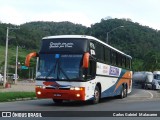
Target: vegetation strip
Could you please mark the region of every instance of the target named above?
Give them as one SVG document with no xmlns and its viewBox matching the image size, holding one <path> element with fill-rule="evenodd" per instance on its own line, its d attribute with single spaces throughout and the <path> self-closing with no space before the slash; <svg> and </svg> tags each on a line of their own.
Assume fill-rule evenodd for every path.
<svg viewBox="0 0 160 120">
<path fill-rule="evenodd" d="M 35 99 L 36 95 L 35 96 L 35 92 L 0 92 L 0 102 L 4 102 L 13 101 L 22 100 Z"/>
</svg>

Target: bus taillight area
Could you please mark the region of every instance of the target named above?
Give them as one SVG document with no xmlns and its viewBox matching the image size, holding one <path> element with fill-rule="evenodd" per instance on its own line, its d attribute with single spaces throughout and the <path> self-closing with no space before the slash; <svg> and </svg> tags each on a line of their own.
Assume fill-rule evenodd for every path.
<svg viewBox="0 0 160 120">
<path fill-rule="evenodd" d="M 38 87 L 36 87 L 36 94 L 37 98 L 50 98 L 55 99 L 70 100 L 76 100 L 85 101 L 85 88 L 83 87 L 74 87 L 67 90 L 59 89 L 46 89 Z"/>
</svg>

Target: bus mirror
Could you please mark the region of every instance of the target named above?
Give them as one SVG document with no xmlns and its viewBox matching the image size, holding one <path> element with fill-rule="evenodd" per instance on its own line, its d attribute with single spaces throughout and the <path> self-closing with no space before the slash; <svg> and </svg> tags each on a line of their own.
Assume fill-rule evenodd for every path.
<svg viewBox="0 0 160 120">
<path fill-rule="evenodd" d="M 38 57 L 38 53 L 34 52 L 31 53 L 26 56 L 25 65 L 25 66 L 29 67 L 30 65 L 30 61 L 32 57 Z"/>
<path fill-rule="evenodd" d="M 83 68 L 88 68 L 89 66 L 89 53 L 85 53 L 83 59 Z"/>
</svg>

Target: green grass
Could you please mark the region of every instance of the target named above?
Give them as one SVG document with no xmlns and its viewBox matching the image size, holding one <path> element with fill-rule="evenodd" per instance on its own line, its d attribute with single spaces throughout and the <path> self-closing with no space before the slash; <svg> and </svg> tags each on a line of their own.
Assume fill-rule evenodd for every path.
<svg viewBox="0 0 160 120">
<path fill-rule="evenodd" d="M 34 98 L 36 97 L 35 92 L 0 92 L 0 102 L 6 102 L 10 101 L 23 100 L 25 98 L 35 99 Z"/>
<path fill-rule="evenodd" d="M 9 46 L 8 49 L 8 63 L 12 63 L 13 59 L 14 59 L 14 60 L 13 64 L 15 62 L 16 56 L 16 46 Z M 29 49 L 19 47 L 18 55 L 19 59 L 21 58 L 25 58 L 27 54 L 33 51 L 36 51 L 34 50 L 27 50 Z M 0 44 L 0 65 L 2 66 L 4 64 L 5 54 L 5 46 L 1 46 Z"/>
</svg>

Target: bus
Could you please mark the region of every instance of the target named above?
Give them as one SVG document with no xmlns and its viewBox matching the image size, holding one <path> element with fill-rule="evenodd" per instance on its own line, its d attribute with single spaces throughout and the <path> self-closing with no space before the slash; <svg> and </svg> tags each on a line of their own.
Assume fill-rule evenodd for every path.
<svg viewBox="0 0 160 120">
<path fill-rule="evenodd" d="M 61 103 L 65 100 L 92 101 L 92 103 L 99 103 L 100 99 L 106 97 L 117 96 L 120 98 L 125 98 L 132 90 L 132 78 L 131 63 L 132 57 L 109 45 L 96 38 L 91 36 L 79 35 L 59 35 L 55 36 L 50 36 L 42 38 L 41 48 L 39 52 L 32 52 L 26 56 L 25 65 L 29 67 L 30 65 L 30 61 L 32 57 L 37 57 L 36 80 L 36 87 L 35 89 L 37 98 L 48 98 L 52 99 L 56 103 Z"/>
</svg>

